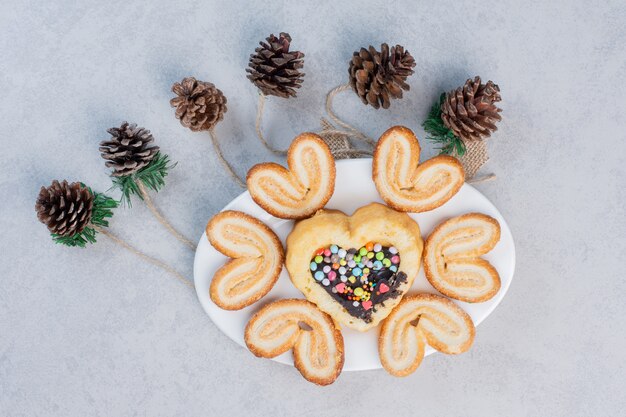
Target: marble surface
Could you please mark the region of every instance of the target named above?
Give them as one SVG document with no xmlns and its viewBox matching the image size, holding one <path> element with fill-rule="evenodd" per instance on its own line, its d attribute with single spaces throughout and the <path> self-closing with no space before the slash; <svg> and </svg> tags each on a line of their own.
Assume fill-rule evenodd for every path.
<svg viewBox="0 0 626 417">
<path fill-rule="evenodd" d="M 413 415 L 446 416 L 621 416 L 626 406 L 623 384 L 626 364 L 624 260 L 626 256 L 625 189 L 626 6 L 623 1 L 341 2 L 243 2 L 15 1 L 0 1 L 0 100 L 1 128 L 0 225 L 0 416 L 216 416 L 249 414 L 278 416 Z M 154 201 L 184 234 L 199 239 L 207 219 L 241 191 L 222 171 L 206 137 L 181 128 L 168 104 L 171 84 L 189 74 L 215 83 L 229 98 L 229 112 L 218 128 L 225 154 L 241 175 L 255 162 L 280 159 L 265 152 L 255 137 L 253 123 L 257 93 L 244 74 L 248 55 L 260 38 L 280 30 L 291 32 L 294 47 L 306 52 L 306 80 L 296 100 L 269 99 L 264 130 L 274 143 L 284 147 L 299 131 L 317 129 L 327 90 L 347 80 L 347 61 L 356 48 L 386 41 L 405 45 L 418 61 L 410 92 L 388 112 L 364 107 L 352 93 L 337 98 L 339 113 L 374 137 L 393 124 L 405 124 L 424 136 L 420 125 L 435 97 L 475 74 L 497 81 L 502 90 L 503 123 L 489 146 L 491 160 L 483 171 L 497 173 L 497 180 L 477 186 L 505 215 L 516 239 L 518 264 L 510 292 L 492 316 L 480 326 L 472 351 L 457 357 L 438 354 L 428 358 L 415 375 L 395 380 L 383 371 L 344 373 L 332 387 L 320 388 L 305 382 L 293 368 L 256 358 L 221 334 L 202 310 L 193 291 L 160 270 L 119 249 L 106 238 L 84 250 L 55 246 L 32 210 L 39 187 L 57 178 L 87 182 L 100 191 L 111 185 L 97 149 L 108 128 L 129 119 L 152 130 L 161 148 L 179 163 Z M 193 253 L 168 236 L 141 204 L 117 211 L 111 230 L 191 277 Z M 426 157 L 436 151 L 425 141 Z"/>
</svg>

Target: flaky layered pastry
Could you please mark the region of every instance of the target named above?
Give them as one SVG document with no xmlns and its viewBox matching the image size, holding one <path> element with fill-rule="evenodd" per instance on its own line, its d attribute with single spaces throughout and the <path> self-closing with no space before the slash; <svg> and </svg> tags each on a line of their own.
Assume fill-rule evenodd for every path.
<svg viewBox="0 0 626 417">
<path fill-rule="evenodd" d="M 228 262 L 215 273 L 210 286 L 210 296 L 214 303 L 223 309 L 230 310 L 239 310 L 257 301 L 269 292 L 276 282 L 282 269 L 284 258 L 284 251 L 280 240 L 272 230 L 259 220 L 242 212 L 234 211 L 224 211 L 214 216 L 207 224 L 206 233 L 211 244 L 223 254 L 231 258 Z"/>
<path fill-rule="evenodd" d="M 421 164 L 419 162 L 421 148 L 417 139 L 410 129 L 400 126 L 396 126 L 387 130 L 380 138 L 374 152 L 373 163 L 373 179 L 380 195 L 388 205 L 398 210 L 408 212 L 422 212 L 432 210 L 442 205 L 455 195 L 464 183 L 464 171 L 462 166 L 455 157 L 443 155 L 437 156 Z"/>
<path fill-rule="evenodd" d="M 268 304 L 255 314 L 248 323 L 245 330 L 245 342 L 251 352 L 258 357 L 273 358 L 293 348 L 294 364 L 306 380 L 319 385 L 328 385 L 335 381 L 341 372 L 344 362 L 344 347 L 342 334 L 330 316 L 319 310 L 314 304 L 302 299 L 285 299 Z"/>
<path fill-rule="evenodd" d="M 438 225 L 426 240 L 424 252 L 424 266 L 425 274 L 430 283 L 440 292 L 448 297 L 468 302 L 483 302 L 492 298 L 500 288 L 501 284 L 498 272 L 490 263 L 479 257 L 494 248 L 500 238 L 500 225 L 494 218 L 480 213 L 471 213 L 452 218 Z"/>
<path fill-rule="evenodd" d="M 366 331 L 378 325 L 400 301 L 402 297 L 411 286 L 419 271 L 423 246 L 418 224 L 405 213 L 399 212 L 378 203 L 373 203 L 356 210 L 352 216 L 348 216 L 342 212 L 335 210 L 320 210 L 313 217 L 297 222 L 287 239 L 286 266 L 293 284 L 303 293 L 306 298 L 343 325 L 359 331 Z M 406 274 L 406 279 L 397 285 L 394 296 L 377 305 L 372 306 L 373 311 L 366 321 L 353 315 L 343 306 L 321 285 L 315 281 L 310 269 L 311 259 L 317 249 L 327 247 L 333 244 L 343 248 L 359 248 L 369 241 L 395 247 L 401 256 L 401 260 L 398 271 Z"/>
<path fill-rule="evenodd" d="M 253 166 L 247 174 L 247 185 L 252 198 L 255 202 L 269 213 L 279 218 L 294 219 L 299 219 L 308 217 L 324 206 L 333 194 L 335 181 L 335 162 L 328 146 L 320 137 L 312 133 L 303 133 L 294 140 L 289 148 L 287 160 L 289 169 L 275 163 L 263 163 Z"/>
<path fill-rule="evenodd" d="M 381 362 L 385 370 L 395 376 L 407 376 L 418 368 L 424 356 L 425 345 L 428 344 L 438 351 L 449 354 L 457 354 L 467 351 L 472 345 L 475 334 L 475 327 L 468 314 L 451 301 L 441 296 L 429 294 L 406 295 L 402 301 L 382 323 L 379 339 L 379 353 Z"/>
</svg>

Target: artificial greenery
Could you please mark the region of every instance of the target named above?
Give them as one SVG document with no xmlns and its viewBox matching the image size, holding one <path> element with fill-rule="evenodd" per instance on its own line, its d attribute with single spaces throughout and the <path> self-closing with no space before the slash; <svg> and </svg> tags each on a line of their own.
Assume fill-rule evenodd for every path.
<svg viewBox="0 0 626 417">
<path fill-rule="evenodd" d="M 459 156 L 464 156 L 466 149 L 462 140 L 443 124 L 441 117 L 441 106 L 446 96 L 444 92 L 440 97 L 439 101 L 432 106 L 427 118 L 422 125 L 428 134 L 427 139 L 439 143 L 440 154 L 450 154 L 455 153 Z"/>
<path fill-rule="evenodd" d="M 140 182 L 153 191 L 158 192 L 165 184 L 165 178 L 168 174 L 168 170 L 175 167 L 177 163 L 171 164 L 168 155 L 158 152 L 153 159 L 148 165 L 136 172 L 130 175 L 113 177 L 113 188 L 118 188 L 122 194 L 121 201 L 130 207 L 132 205 L 131 200 L 131 196 L 136 195 L 141 199 L 143 199 L 138 183 Z"/>
<path fill-rule="evenodd" d="M 101 227 L 108 227 L 108 218 L 112 217 L 113 213 L 112 209 L 117 208 L 119 204 L 116 200 L 104 194 L 92 192 L 91 188 L 87 187 L 89 191 L 94 197 L 91 218 L 89 225 L 85 227 L 82 231 L 69 236 L 63 236 L 56 234 L 52 234 L 53 242 L 72 247 L 85 247 L 87 243 L 96 243 L 96 238 L 97 230 L 90 225 Z"/>
</svg>

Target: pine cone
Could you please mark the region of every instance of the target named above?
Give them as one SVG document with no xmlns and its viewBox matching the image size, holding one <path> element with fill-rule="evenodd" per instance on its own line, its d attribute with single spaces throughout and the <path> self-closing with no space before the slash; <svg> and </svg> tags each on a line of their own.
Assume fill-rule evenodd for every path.
<svg viewBox="0 0 626 417">
<path fill-rule="evenodd" d="M 263 42 L 258 43 L 262 46 L 255 48 L 255 53 L 250 55 L 249 66 L 246 70 L 249 74 L 247 78 L 260 89 L 263 94 L 268 95 L 273 95 L 285 98 L 296 96 L 296 89 L 300 88 L 305 74 L 300 72 L 299 69 L 303 68 L 303 61 L 304 53 L 297 51 L 289 51 L 291 39 L 288 33 L 280 33 L 278 38 L 272 34 L 266 38 L 267 43 Z"/>
<path fill-rule="evenodd" d="M 176 117 L 182 125 L 194 131 L 211 130 L 218 122 L 222 120 L 227 110 L 227 100 L 223 93 L 211 83 L 197 80 L 193 77 L 186 77 L 179 83 L 173 84 L 172 91 L 178 95 L 170 100 L 171 106 L 176 108 Z"/>
<path fill-rule="evenodd" d="M 135 124 L 131 124 L 125 122 L 118 128 L 111 128 L 106 131 L 113 136 L 111 139 L 100 143 L 100 148 L 101 156 L 107 161 L 105 166 L 113 168 L 112 176 L 122 176 L 131 175 L 149 164 L 160 150 L 158 146 L 150 146 L 154 139 L 150 131 L 139 127 Z"/>
<path fill-rule="evenodd" d="M 46 225 L 51 233 L 63 236 L 72 236 L 80 232 L 90 223 L 93 207 L 94 197 L 87 187 L 78 182 L 74 182 L 70 184 L 65 180 L 60 183 L 56 180 L 48 188 L 42 187 L 36 202 L 35 208 L 39 220 Z"/>
<path fill-rule="evenodd" d="M 499 86 L 490 81 L 485 84 L 481 84 L 481 80 L 478 76 L 473 79 L 468 79 L 464 85 L 446 94 L 445 98 L 441 106 L 441 118 L 445 126 L 449 128 L 455 135 L 463 140 L 479 140 L 490 136 L 493 131 L 497 130 L 495 123 L 501 120 L 500 109 L 494 103 L 501 101 Z"/>
<path fill-rule="evenodd" d="M 390 98 L 402 98 L 402 90 L 408 91 L 411 87 L 404 81 L 415 72 L 411 69 L 416 65 L 413 56 L 400 45 L 392 46 L 390 51 L 388 44 L 382 43 L 380 53 L 372 45 L 369 49 L 361 48 L 359 52 L 354 52 L 349 68 L 350 84 L 365 105 L 369 104 L 377 109 L 381 106 L 386 109 L 390 107 Z"/>
</svg>

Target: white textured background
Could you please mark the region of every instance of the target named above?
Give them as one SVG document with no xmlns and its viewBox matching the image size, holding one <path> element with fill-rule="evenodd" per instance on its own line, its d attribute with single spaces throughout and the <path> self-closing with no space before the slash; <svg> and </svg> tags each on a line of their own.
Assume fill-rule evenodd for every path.
<svg viewBox="0 0 626 417">
<path fill-rule="evenodd" d="M 624 1 L 547 1 L 415 2 L 319 1 L 239 3 L 235 2 L 17 1 L 0 2 L 0 153 L 2 172 L 0 179 L 0 416 L 218 416 L 251 414 L 281 416 L 412 415 L 447 416 L 623 416 L 626 409 L 624 386 L 626 354 L 625 214 L 626 8 Z M 82 251 L 54 245 L 32 209 L 39 188 L 54 179 L 83 180 L 102 192 L 110 184 L 96 145 L 106 136 L 105 129 L 129 119 L 151 129 L 162 149 L 179 163 L 155 201 L 185 234 L 199 238 L 207 219 L 241 191 L 221 170 L 205 134 L 192 134 L 180 126 L 168 104 L 171 84 L 187 75 L 214 82 L 229 98 L 229 111 L 218 129 L 226 154 L 242 175 L 256 162 L 274 159 L 255 140 L 253 123 L 257 94 L 243 72 L 257 41 L 280 30 L 291 32 L 294 47 L 306 53 L 304 86 L 295 100 L 270 99 L 265 130 L 274 142 L 284 146 L 299 131 L 317 129 L 326 91 L 347 80 L 347 60 L 358 47 L 385 42 L 402 44 L 417 58 L 416 74 L 410 78 L 411 91 L 389 111 L 366 108 L 350 93 L 336 100 L 341 114 L 374 137 L 393 124 L 405 124 L 423 136 L 420 124 L 437 95 L 477 74 L 500 84 L 504 119 L 490 146 L 491 159 L 484 172 L 497 172 L 498 180 L 478 186 L 506 216 L 517 242 L 518 264 L 511 291 L 493 315 L 479 327 L 475 344 L 469 353 L 454 358 L 439 354 L 428 358 L 414 376 L 395 380 L 383 371 L 344 373 L 332 387 L 320 388 L 305 382 L 293 368 L 256 358 L 223 336 L 205 315 L 192 291 L 158 269 L 142 263 L 101 236 L 98 244 Z M 191 276 L 193 254 L 168 237 L 140 203 L 131 210 L 118 210 L 111 230 Z"/>
</svg>

